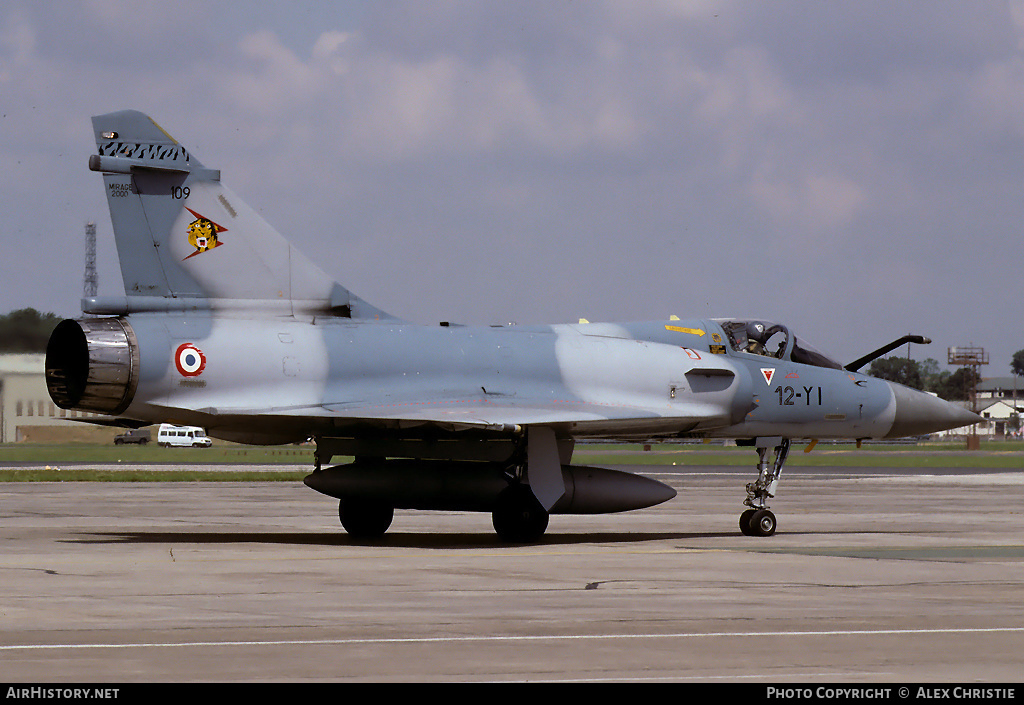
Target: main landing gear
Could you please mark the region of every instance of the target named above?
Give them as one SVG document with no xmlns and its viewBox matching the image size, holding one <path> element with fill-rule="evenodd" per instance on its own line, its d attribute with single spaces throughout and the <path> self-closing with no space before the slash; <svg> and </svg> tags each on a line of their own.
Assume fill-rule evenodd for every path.
<svg viewBox="0 0 1024 705">
<path fill-rule="evenodd" d="M 759 475 L 757 481 L 746 485 L 747 497 L 743 502 L 749 508 L 742 513 L 739 520 L 739 528 L 744 535 L 765 537 L 774 535 L 776 528 L 776 517 L 767 507 L 768 500 L 774 497 L 783 466 L 788 456 L 791 443 L 789 438 L 758 438 L 755 443 L 759 457 L 758 467 Z M 769 463 L 769 454 L 774 451 L 774 460 Z"/>
<path fill-rule="evenodd" d="M 377 539 L 383 536 L 391 525 L 394 515 L 394 507 L 381 501 L 358 499 L 343 499 L 339 499 L 339 518 L 347 533 L 356 539 L 365 540 Z"/>
<path fill-rule="evenodd" d="M 561 448 L 553 430 L 542 427 L 529 427 L 519 443 L 517 449 L 504 473 L 509 484 L 498 496 L 492 511 L 492 524 L 501 541 L 513 543 L 533 543 L 539 541 L 548 527 L 550 510 L 565 493 L 565 487 L 562 471 L 562 462 L 570 463 L 572 449 L 572 441 L 562 441 Z"/>
<path fill-rule="evenodd" d="M 531 487 L 523 484 L 512 484 L 500 493 L 492 513 L 492 524 L 497 534 L 502 541 L 513 543 L 533 543 L 540 540 L 548 526 L 549 514 L 535 497 Z"/>
</svg>

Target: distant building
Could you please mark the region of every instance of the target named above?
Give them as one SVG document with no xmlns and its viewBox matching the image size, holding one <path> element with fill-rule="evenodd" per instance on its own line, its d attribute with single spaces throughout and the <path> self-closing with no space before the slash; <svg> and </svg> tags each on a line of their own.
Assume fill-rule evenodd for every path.
<svg viewBox="0 0 1024 705">
<path fill-rule="evenodd" d="M 986 420 L 978 424 L 978 435 L 993 437 L 1009 437 L 1019 431 L 1019 426 L 1015 429 L 1011 419 L 1016 414 L 1019 422 L 1020 412 L 1019 407 L 1014 407 L 1009 400 L 989 400 L 983 401 L 979 399 L 978 404 L 979 414 Z"/>
<path fill-rule="evenodd" d="M 976 425 L 974 431 L 977 435 L 991 439 L 1020 437 L 1020 420 L 1024 413 L 1024 377 L 994 377 L 981 380 L 976 387 L 976 410 L 985 420 Z M 971 433 L 970 426 L 962 429 L 954 429 L 946 433 L 950 435 L 961 435 Z M 971 408 L 971 402 L 965 402 L 966 408 Z"/>
<path fill-rule="evenodd" d="M 1 354 L 0 359 L 0 443 L 18 442 L 29 437 L 29 429 L 50 428 L 75 428 L 83 425 L 70 419 L 102 416 L 97 414 L 59 409 L 50 399 L 44 377 L 44 354 Z"/>
<path fill-rule="evenodd" d="M 1011 403 L 1016 400 L 1018 406 L 1024 404 L 1024 377 L 997 377 L 985 378 L 976 386 L 977 398 L 980 405 L 983 401 L 992 400 L 1005 400 Z"/>
</svg>

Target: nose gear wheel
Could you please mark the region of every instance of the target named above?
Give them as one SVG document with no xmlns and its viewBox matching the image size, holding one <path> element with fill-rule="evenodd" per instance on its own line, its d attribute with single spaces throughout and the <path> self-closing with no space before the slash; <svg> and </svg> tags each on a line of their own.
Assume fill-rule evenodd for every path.
<svg viewBox="0 0 1024 705">
<path fill-rule="evenodd" d="M 746 485 L 747 498 L 743 502 L 749 508 L 740 515 L 739 528 L 744 535 L 765 537 L 774 535 L 777 525 L 776 517 L 767 507 L 768 500 L 774 497 L 783 467 L 788 457 L 791 443 L 787 437 L 774 439 L 757 439 L 756 444 L 759 457 L 758 467 L 759 475 L 757 481 Z M 769 453 L 774 450 L 774 460 L 769 463 Z"/>
</svg>

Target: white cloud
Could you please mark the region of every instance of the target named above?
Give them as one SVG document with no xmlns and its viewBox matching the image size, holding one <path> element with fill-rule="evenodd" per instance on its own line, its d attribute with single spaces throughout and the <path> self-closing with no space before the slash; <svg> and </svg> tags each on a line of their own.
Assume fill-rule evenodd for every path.
<svg viewBox="0 0 1024 705">
<path fill-rule="evenodd" d="M 795 178 L 787 178 L 765 173 L 757 173 L 751 181 L 750 189 L 755 202 L 779 224 L 790 227 L 798 225 L 798 232 L 805 234 L 806 242 L 817 237 L 824 231 L 832 231 L 851 222 L 865 199 L 864 190 L 851 180 L 839 174 L 802 174 Z M 838 244 L 831 240 L 819 244 Z"/>
<path fill-rule="evenodd" d="M 36 33 L 27 18 L 16 12 L 12 12 L 4 20 L 0 30 L 0 82 L 9 82 L 16 79 L 24 72 L 28 70 L 32 59 L 35 55 Z"/>
<path fill-rule="evenodd" d="M 599 86 L 599 71 L 582 65 L 565 68 L 564 92 L 556 96 L 545 95 L 536 78 L 503 56 L 476 63 L 446 52 L 411 59 L 376 49 L 355 33 L 328 31 L 318 37 L 307 59 L 289 49 L 269 30 L 242 37 L 237 48 L 244 61 L 225 67 L 215 81 L 227 99 L 223 103 L 242 120 L 277 120 L 269 129 L 280 130 L 282 124 L 302 120 L 325 128 L 321 146 L 350 158 L 397 160 L 444 152 L 493 151 L 514 145 L 557 154 L 592 148 L 619 149 L 636 141 L 640 129 L 633 113 L 632 99 Z"/>
</svg>

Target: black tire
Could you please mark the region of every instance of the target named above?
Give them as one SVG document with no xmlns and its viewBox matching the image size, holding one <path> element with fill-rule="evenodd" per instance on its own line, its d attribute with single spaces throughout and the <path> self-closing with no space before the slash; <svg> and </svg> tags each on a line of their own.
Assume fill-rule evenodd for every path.
<svg viewBox="0 0 1024 705">
<path fill-rule="evenodd" d="M 762 509 L 757 511 L 750 517 L 749 524 L 751 535 L 765 537 L 774 535 L 777 527 L 776 517 L 770 510 Z"/>
<path fill-rule="evenodd" d="M 339 500 L 339 518 L 343 527 L 350 536 L 359 539 L 373 539 L 382 537 L 393 522 L 394 508 L 378 501 L 350 498 Z"/>
<path fill-rule="evenodd" d="M 541 539 L 548 526 L 549 514 L 540 504 L 529 487 L 525 485 L 511 485 L 500 493 L 492 515 L 492 523 L 497 534 L 501 540 L 512 543 L 534 543 Z"/>
<path fill-rule="evenodd" d="M 739 527 L 742 534 L 748 536 L 753 535 L 750 525 L 750 519 L 757 510 L 751 509 L 747 509 L 741 513 L 739 520 Z"/>
</svg>

